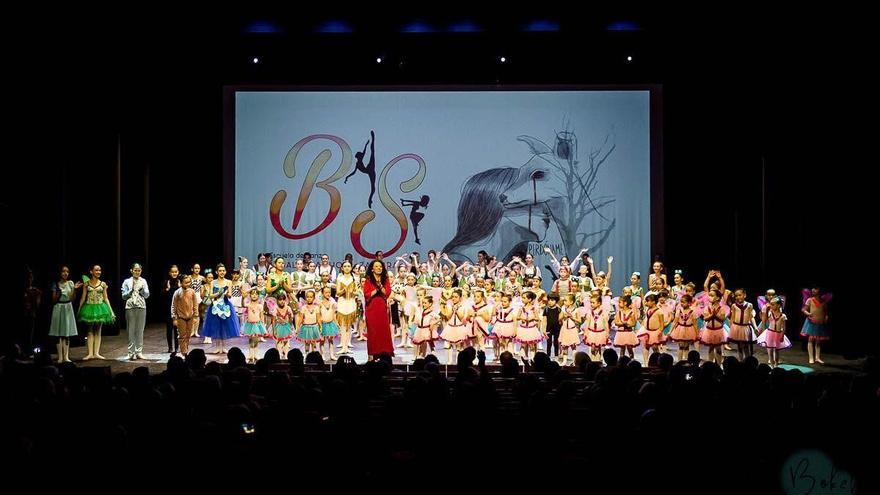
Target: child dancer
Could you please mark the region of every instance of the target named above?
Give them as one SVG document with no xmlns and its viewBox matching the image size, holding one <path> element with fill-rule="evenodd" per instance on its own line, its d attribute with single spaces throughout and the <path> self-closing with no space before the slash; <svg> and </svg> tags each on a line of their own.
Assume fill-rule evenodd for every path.
<svg viewBox="0 0 880 495">
<path fill-rule="evenodd" d="M 723 326 L 726 315 L 720 303 L 721 297 L 721 293 L 717 290 L 709 290 L 709 305 L 703 309 L 702 316 L 704 325 L 700 332 L 699 340 L 703 344 L 708 346 L 709 361 L 713 361 L 720 365 L 723 359 L 722 350 L 722 346 L 727 340 Z"/>
<path fill-rule="evenodd" d="M 178 331 L 178 343 L 180 351 L 183 355 L 187 355 L 189 341 L 193 333 L 193 326 L 197 325 L 198 319 L 199 303 L 196 297 L 196 292 L 192 287 L 193 277 L 189 275 L 183 277 L 180 288 L 174 294 L 172 298 L 171 313 L 172 320 L 174 325 Z M 142 355 L 136 354 L 133 359 L 142 359 Z"/>
<path fill-rule="evenodd" d="M 58 355 L 57 363 L 66 362 L 72 362 L 69 358 L 70 337 L 77 335 L 76 319 L 72 308 L 76 290 L 80 289 L 84 284 L 80 281 L 74 282 L 70 280 L 70 269 L 66 266 L 62 266 L 59 279 L 53 286 L 52 296 L 53 306 L 49 332 L 50 336 L 58 337 L 57 349 Z"/>
<path fill-rule="evenodd" d="M 670 333 L 669 337 L 678 344 L 678 361 L 684 360 L 689 350 L 690 345 L 697 340 L 697 332 L 696 311 L 690 308 L 694 298 L 688 294 L 682 295 L 682 297 L 674 319 L 675 325 Z"/>
<path fill-rule="evenodd" d="M 142 268 L 140 264 L 134 263 L 130 270 L 132 277 L 125 280 L 122 285 L 122 298 L 125 302 L 126 328 L 129 336 L 128 351 L 128 359 L 133 359 L 142 354 L 144 330 L 146 321 L 146 300 L 150 294 L 148 284 L 142 276 Z M 179 346 L 175 340 L 174 347 L 176 352 Z M 176 333 L 176 325 L 173 325 Z"/>
<path fill-rule="evenodd" d="M 214 280 L 214 274 L 212 269 L 209 268 L 205 270 L 205 275 L 204 282 L 201 286 L 200 293 L 200 303 L 199 310 L 201 324 L 203 328 L 207 318 L 207 314 L 213 301 L 210 296 L 210 288 Z M 212 342 L 210 337 L 204 335 L 203 344 L 211 344 Z"/>
<path fill-rule="evenodd" d="M 667 277 L 664 271 L 664 267 L 663 263 L 659 261 L 655 261 L 652 266 L 652 272 L 649 276 L 648 283 L 649 287 L 654 287 L 659 281 L 659 286 L 658 290 L 668 287 Z"/>
<path fill-rule="evenodd" d="M 485 292 L 481 289 L 475 289 L 473 292 L 473 299 L 472 314 L 473 314 L 471 335 L 472 339 L 472 344 L 480 349 L 485 351 L 486 347 L 486 340 L 489 336 L 489 327 L 492 315 L 492 310 L 485 297 Z"/>
<path fill-rule="evenodd" d="M 415 311 L 419 305 L 418 293 L 419 289 L 416 285 L 416 276 L 412 272 L 408 272 L 405 278 L 406 282 L 402 290 L 405 301 L 401 306 L 401 314 L 402 323 L 405 327 L 401 332 L 401 339 L 400 343 L 397 347 L 412 348 L 411 338 L 413 333 L 413 316 Z"/>
<path fill-rule="evenodd" d="M 575 305 L 575 298 L 574 294 L 568 294 L 564 299 L 564 304 L 560 312 L 560 317 L 561 327 L 559 335 L 559 346 L 562 352 L 561 361 L 561 366 L 566 366 L 569 358 L 574 362 L 573 353 L 575 352 L 580 341 L 579 332 L 579 326 L 582 320 L 582 309 Z M 548 306 L 545 310 L 545 312 L 550 308 L 555 295 L 552 293 L 548 299 Z M 551 348 L 548 343 L 548 350 Z M 547 323 L 549 327 L 549 318 Z"/>
<path fill-rule="evenodd" d="M 514 352 L 514 339 L 517 333 L 515 309 L 511 307 L 511 298 L 510 294 L 505 293 L 500 296 L 501 303 L 494 312 L 492 320 L 492 336 L 497 342 L 497 347 L 495 351 L 496 362 L 500 358 L 500 354 L 505 350 L 510 352 Z"/>
<path fill-rule="evenodd" d="M 88 280 L 82 293 L 78 312 L 79 320 L 87 325 L 87 340 L 88 354 L 82 360 L 99 359 L 105 359 L 100 353 L 102 324 L 115 322 L 116 318 L 108 299 L 107 284 L 100 280 L 102 269 L 100 265 L 93 265 L 90 271 L 91 276 Z"/>
<path fill-rule="evenodd" d="M 230 301 L 232 290 L 232 283 L 225 279 L 226 269 L 223 264 L 218 264 L 215 270 L 217 277 L 209 287 L 209 296 L 212 300 L 210 309 L 207 313 L 203 332 L 206 337 L 220 340 L 219 347 L 213 353 L 222 354 L 226 352 L 224 345 L 226 339 L 234 338 L 240 336 L 240 327 L 238 318 Z"/>
<path fill-rule="evenodd" d="M 646 310 L 643 325 L 638 335 L 642 341 L 643 347 L 643 364 L 647 365 L 649 357 L 650 351 L 660 352 L 660 345 L 664 343 L 666 339 L 662 331 L 666 325 L 665 315 L 663 310 L 657 304 L 657 296 L 654 294 L 648 294 L 645 298 L 645 304 Z"/>
<path fill-rule="evenodd" d="M 609 323 L 610 315 L 606 308 L 602 308 L 602 298 L 598 295 L 594 295 L 589 299 L 590 309 L 585 313 L 584 324 L 584 343 L 590 347 L 590 355 L 592 361 L 600 361 L 602 358 L 601 353 L 604 347 L 611 344 L 610 335 L 610 327 Z"/>
<path fill-rule="evenodd" d="M 191 287 L 194 292 L 197 304 L 197 312 L 190 326 L 191 330 L 191 334 L 187 336 L 188 338 L 193 337 L 199 338 L 200 322 L 201 322 L 206 310 L 206 306 L 202 304 L 202 287 L 205 282 L 205 277 L 201 275 L 201 269 L 200 264 L 196 263 L 191 266 L 191 275 L 192 285 Z"/>
<path fill-rule="evenodd" d="M 757 344 L 762 347 L 766 348 L 768 352 L 768 362 L 773 368 L 779 365 L 778 353 L 779 350 L 791 347 L 791 343 L 785 334 L 787 317 L 781 310 L 782 301 L 779 297 L 775 297 L 770 301 L 765 329 L 757 339 Z"/>
<path fill-rule="evenodd" d="M 305 303 L 300 309 L 298 316 L 297 327 L 298 327 L 297 340 L 304 344 L 304 350 L 306 354 L 317 350 L 317 348 L 321 341 L 321 331 L 319 319 L 319 308 L 315 301 L 315 290 L 307 290 Z"/>
<path fill-rule="evenodd" d="M 753 306 L 746 301 L 746 293 L 744 289 L 740 288 L 734 291 L 734 303 L 730 308 L 730 336 L 729 340 L 737 345 L 737 356 L 740 361 L 744 359 L 744 357 L 753 355 L 753 345 L 755 341 L 755 316 Z"/>
<path fill-rule="evenodd" d="M 560 333 L 562 324 L 561 313 L 561 309 L 559 305 L 560 296 L 555 293 L 551 293 L 547 299 L 547 305 L 543 309 L 542 313 L 543 319 L 542 323 L 543 333 L 547 341 L 547 354 L 552 357 L 554 354 L 558 361 L 560 354 Z M 565 296 L 566 301 L 570 295 L 573 299 L 574 294 L 570 293 Z M 574 340 L 577 341 L 577 333 L 576 331 Z M 576 323 L 573 327 L 577 328 Z"/>
<path fill-rule="evenodd" d="M 275 346 L 279 353 L 282 360 L 286 358 L 289 348 L 289 342 L 293 335 L 292 323 L 295 313 L 295 309 L 290 305 L 288 305 L 288 296 L 283 292 L 277 295 L 277 306 L 272 317 L 272 336 L 275 341 Z"/>
<path fill-rule="evenodd" d="M 818 286 L 811 289 L 804 289 L 802 293 L 804 301 L 802 312 L 806 317 L 800 336 L 808 338 L 807 346 L 809 361 L 810 364 L 816 363 L 825 364 L 821 359 L 821 344 L 825 341 L 829 340 L 830 335 L 827 329 L 828 316 L 827 303 L 831 301 L 832 296 L 830 293 L 826 294 L 822 294 Z"/>
<path fill-rule="evenodd" d="M 542 336 L 538 326 L 540 318 L 534 306 L 535 300 L 535 294 L 530 291 L 526 291 L 522 296 L 523 307 L 518 311 L 517 321 L 519 322 L 516 331 L 516 342 L 520 344 L 523 357 L 528 360 L 530 349 L 534 355 L 536 344 L 542 340 Z"/>
<path fill-rule="evenodd" d="M 631 309 L 632 297 L 624 295 L 619 298 L 619 309 L 615 315 L 615 320 L 616 332 L 614 340 L 614 346 L 619 347 L 621 356 L 628 354 L 631 358 L 635 358 L 633 348 L 639 345 L 639 341 L 635 334 L 634 330 L 637 320 L 635 312 Z"/>
<path fill-rule="evenodd" d="M 242 334 L 248 337 L 249 343 L 247 362 L 257 362 L 257 355 L 260 337 L 266 334 L 266 328 L 263 319 L 264 306 L 259 297 L 259 292 L 257 288 L 250 289 L 248 302 L 245 307 L 245 321 L 242 326 Z"/>
<path fill-rule="evenodd" d="M 414 320 L 415 330 L 411 341 L 416 345 L 416 352 L 415 359 L 424 358 L 427 354 L 428 347 L 433 353 L 434 347 L 433 342 L 439 337 L 436 329 L 439 317 L 433 310 L 434 301 L 432 296 L 426 294 L 421 300 L 421 304 L 414 314 Z"/>
<path fill-rule="evenodd" d="M 342 273 L 337 277 L 336 284 L 337 306 L 336 310 L 337 320 L 341 335 L 341 347 L 340 354 L 350 354 L 351 336 L 351 332 L 357 316 L 357 303 L 358 285 L 356 280 L 352 274 L 352 264 L 348 261 L 344 261 L 341 267 Z"/>
<path fill-rule="evenodd" d="M 232 271 L 232 288 L 230 300 L 234 308 L 240 324 L 244 322 L 246 309 L 244 305 L 245 304 L 243 294 L 244 290 L 240 272 L 237 270 Z"/>
<path fill-rule="evenodd" d="M 453 289 L 452 295 L 450 301 L 442 306 L 441 311 L 446 321 L 443 331 L 440 337 L 448 343 L 448 350 L 447 365 L 453 364 L 452 356 L 455 349 L 461 350 L 468 337 L 468 329 L 470 322 L 470 308 L 462 304 L 462 289 Z"/>
<path fill-rule="evenodd" d="M 642 295 L 643 289 L 640 284 L 641 276 L 640 272 L 633 272 L 630 279 L 631 283 L 630 287 L 631 291 L 631 297 L 641 297 Z"/>
<path fill-rule="evenodd" d="M 322 290 L 322 299 L 320 304 L 321 328 L 322 343 L 321 346 L 321 354 L 324 359 L 336 360 L 334 340 L 339 337 L 340 332 L 336 321 L 336 303 L 331 295 L 332 291 L 330 286 L 325 286 Z M 325 354 L 325 346 L 327 350 Z"/>
<path fill-rule="evenodd" d="M 578 286 L 571 278 L 570 274 L 571 274 L 569 267 L 565 265 L 561 265 L 559 271 L 559 278 L 552 284 L 551 292 L 556 293 L 562 298 L 575 291 Z"/>
<path fill-rule="evenodd" d="M 678 269 L 674 273 L 673 280 L 674 284 L 670 289 L 672 297 L 677 301 L 685 292 L 685 288 L 682 270 Z"/>
<path fill-rule="evenodd" d="M 165 282 L 162 293 L 164 302 L 166 307 L 170 307 L 173 296 L 176 291 L 180 286 L 182 279 L 177 265 L 171 265 L 168 273 L 168 277 Z M 178 346 L 178 338 L 175 334 L 176 330 L 168 313 L 165 314 L 166 326 L 166 341 L 169 353 L 173 353 Z"/>
</svg>

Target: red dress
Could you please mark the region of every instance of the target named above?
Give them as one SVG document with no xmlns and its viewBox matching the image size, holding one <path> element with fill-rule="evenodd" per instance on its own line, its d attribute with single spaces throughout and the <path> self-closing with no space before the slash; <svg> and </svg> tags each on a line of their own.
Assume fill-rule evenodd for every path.
<svg viewBox="0 0 880 495">
<path fill-rule="evenodd" d="M 378 294 L 370 299 L 370 294 L 377 288 L 372 279 L 372 274 L 369 274 L 364 281 L 363 290 L 366 301 L 365 316 L 367 331 L 367 341 L 368 355 L 375 356 L 384 352 L 394 355 L 390 324 L 389 310 L 387 304 L 387 296 L 391 294 L 390 281 L 386 281 L 384 285 L 384 294 Z"/>
</svg>

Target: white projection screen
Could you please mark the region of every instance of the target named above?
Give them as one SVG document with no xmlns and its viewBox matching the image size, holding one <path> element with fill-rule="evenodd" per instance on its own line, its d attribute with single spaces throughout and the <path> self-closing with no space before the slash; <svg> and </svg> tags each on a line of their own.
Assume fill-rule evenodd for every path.
<svg viewBox="0 0 880 495">
<path fill-rule="evenodd" d="M 226 212 L 227 222 L 234 224 L 234 238 L 227 238 L 227 255 L 244 255 L 253 260 L 257 253 L 269 252 L 286 257 L 290 266 L 301 253 L 327 254 L 337 263 L 349 252 L 358 260 L 370 259 L 380 249 L 390 265 L 398 255 L 418 250 L 423 260 L 428 249 L 446 252 L 454 260 L 475 260 L 480 249 L 507 261 L 516 253 L 530 252 L 543 271 L 549 263 L 544 246 L 573 258 L 583 248 L 588 248 L 598 270 L 605 270 L 607 256 L 614 256 L 613 289 L 620 290 L 633 271 L 646 272 L 661 240 L 651 233 L 660 216 L 651 212 L 662 204 L 657 146 L 656 87 L 584 89 L 437 89 L 334 90 L 228 87 L 226 93 L 226 190 L 234 189 L 234 204 Z M 545 275 L 546 288 L 553 280 Z"/>
</svg>

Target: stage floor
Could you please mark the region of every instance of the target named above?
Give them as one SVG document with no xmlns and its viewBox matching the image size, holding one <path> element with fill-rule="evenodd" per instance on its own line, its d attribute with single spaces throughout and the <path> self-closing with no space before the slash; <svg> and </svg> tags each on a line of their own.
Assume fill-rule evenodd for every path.
<svg viewBox="0 0 880 495">
<path fill-rule="evenodd" d="M 170 356 L 167 350 L 164 324 L 151 324 L 145 330 L 143 360 L 129 361 L 127 357 L 127 333 L 123 328 L 118 335 L 103 335 L 102 340 L 101 353 L 107 360 L 81 361 L 86 354 L 85 346 L 71 347 L 70 352 L 71 359 L 81 366 L 111 366 L 113 373 L 132 370 L 138 367 L 147 366 L 153 372 L 163 371 Z M 793 348 L 780 352 L 780 359 L 782 366 L 787 368 L 796 367 L 805 372 L 830 373 L 859 373 L 863 367 L 864 359 L 848 360 L 837 354 L 823 352 L 824 365 L 809 365 L 804 342 L 795 341 Z M 190 349 L 199 348 L 204 349 L 208 360 L 226 362 L 226 354 L 210 354 L 216 348 L 210 344 L 203 344 L 203 338 L 193 338 L 190 342 Z M 359 363 L 367 362 L 366 342 L 358 342 L 354 340 L 352 357 Z M 394 363 L 409 364 L 413 359 L 413 349 L 397 348 Z M 246 338 L 226 340 L 226 349 L 237 346 L 246 352 L 248 343 Z M 274 341 L 268 338 L 260 344 L 258 356 L 274 346 Z M 447 352 L 439 342 L 435 354 L 442 363 L 446 363 Z M 766 362 L 767 356 L 765 349 L 756 347 L 756 356 L 762 362 Z M 635 351 L 635 360 L 642 361 L 642 351 L 638 347 Z M 291 348 L 303 349 L 302 344 L 291 340 Z M 494 356 L 492 350 L 487 350 L 487 359 L 492 360 Z M 705 345 L 700 352 L 704 360 L 707 356 Z M 672 345 L 669 352 L 675 357 L 676 347 Z M 735 352 L 724 351 L 724 355 L 735 355 Z M 577 350 L 588 351 L 587 346 L 582 346 Z"/>
</svg>

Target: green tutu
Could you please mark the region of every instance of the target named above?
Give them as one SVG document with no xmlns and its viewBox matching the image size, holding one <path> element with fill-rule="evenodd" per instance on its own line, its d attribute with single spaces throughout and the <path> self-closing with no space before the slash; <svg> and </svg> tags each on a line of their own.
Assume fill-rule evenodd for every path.
<svg viewBox="0 0 880 495">
<path fill-rule="evenodd" d="M 78 316 L 79 321 L 86 323 L 96 323 L 107 324 L 115 321 L 115 316 L 113 315 L 109 306 L 105 301 L 97 304 L 84 304 L 79 311 Z"/>
</svg>

